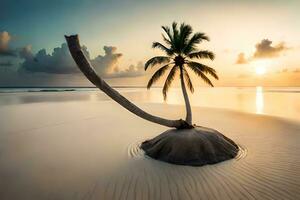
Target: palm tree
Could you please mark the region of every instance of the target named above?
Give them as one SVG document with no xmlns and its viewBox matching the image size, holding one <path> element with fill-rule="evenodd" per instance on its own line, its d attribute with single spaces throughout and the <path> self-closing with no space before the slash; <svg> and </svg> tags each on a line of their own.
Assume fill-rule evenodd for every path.
<svg viewBox="0 0 300 200">
<path fill-rule="evenodd" d="M 239 148 L 233 141 L 214 129 L 191 125 L 192 119 L 190 105 L 185 85 L 185 80 L 187 81 L 187 85 L 192 93 L 194 89 L 186 68 L 187 67 L 191 69 L 207 83 L 212 86 L 213 85 L 206 75 L 211 75 L 218 80 L 215 70 L 198 62 L 194 62 L 193 59 L 198 58 L 208 58 L 212 60 L 215 55 L 209 51 L 198 51 L 195 45 L 208 38 L 204 33 L 196 33 L 192 36 L 192 28 L 188 25 L 182 24 L 178 31 L 177 24 L 173 22 L 172 33 L 168 27 L 163 27 L 168 36 L 164 38 L 169 47 L 157 42 L 153 43 L 153 48 L 159 48 L 166 52 L 168 56 L 158 56 L 151 59 L 145 64 L 145 68 L 159 64 L 165 64 L 153 75 L 148 84 L 148 88 L 162 76 L 168 68 L 172 66 L 171 70 L 168 76 L 163 89 L 164 98 L 167 98 L 167 92 L 178 70 L 180 71 L 180 77 L 182 89 L 186 105 L 187 115 L 185 120 L 171 120 L 152 115 L 138 107 L 131 102 L 107 84 L 95 71 L 83 53 L 79 40 L 78 35 L 65 36 L 71 54 L 77 65 L 86 77 L 96 86 L 115 101 L 132 113 L 146 120 L 169 127 L 174 127 L 177 129 L 170 129 L 152 139 L 144 141 L 141 146 L 146 155 L 156 159 L 176 164 L 201 166 L 207 164 L 212 164 L 233 158 L 238 154 Z"/>
<path fill-rule="evenodd" d="M 182 23 L 178 29 L 177 23 L 173 22 L 172 26 L 172 30 L 167 26 L 161 26 L 166 35 L 162 35 L 164 42 L 165 40 L 166 45 L 159 42 L 153 42 L 152 48 L 157 48 L 163 51 L 167 56 L 156 56 L 148 60 L 145 64 L 145 70 L 152 66 L 162 65 L 153 75 L 150 79 L 146 88 L 150 89 L 152 85 L 156 82 L 170 69 L 171 69 L 167 77 L 162 90 L 164 98 L 166 101 L 168 91 L 178 70 L 180 74 L 180 79 L 182 91 L 184 97 L 186 109 L 186 122 L 190 125 L 192 125 L 192 114 L 189 99 L 186 88 L 185 81 L 192 94 L 194 92 L 194 88 L 187 69 L 191 70 L 204 81 L 204 82 L 213 87 L 211 80 L 206 76 L 210 74 L 213 78 L 218 79 L 216 72 L 214 69 L 201 63 L 193 61 L 196 59 L 201 59 L 203 58 L 213 60 L 215 56 L 213 52 L 206 50 L 198 50 L 196 46 L 198 44 L 205 40 L 209 41 L 208 36 L 204 33 L 197 32 L 193 34 L 192 26 Z"/>
<path fill-rule="evenodd" d="M 174 127 L 178 129 L 188 128 L 190 124 L 187 124 L 185 120 L 180 119 L 174 120 L 167 119 L 152 115 L 146 112 L 131 102 L 111 87 L 96 73 L 94 69 L 90 63 L 87 59 L 83 52 L 80 44 L 78 35 L 72 35 L 70 36 L 65 36 L 70 52 L 74 60 L 79 68 L 91 83 L 92 83 L 119 104 L 129 111 L 138 116 L 146 120 L 165 126 L 170 127 Z"/>
</svg>

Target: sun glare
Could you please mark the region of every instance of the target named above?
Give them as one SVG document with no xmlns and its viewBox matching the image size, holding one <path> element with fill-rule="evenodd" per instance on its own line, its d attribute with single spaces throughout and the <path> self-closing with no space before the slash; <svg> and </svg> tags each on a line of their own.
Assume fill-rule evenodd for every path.
<svg viewBox="0 0 300 200">
<path fill-rule="evenodd" d="M 270 64 L 270 61 L 268 60 L 258 60 L 260 61 L 255 61 L 254 64 L 255 73 L 258 75 L 262 75 L 266 73 L 267 69 L 267 68 Z"/>
<path fill-rule="evenodd" d="M 263 66 L 259 66 L 255 68 L 255 73 L 258 75 L 262 75 L 266 73 L 266 68 Z"/>
<path fill-rule="evenodd" d="M 259 87 L 256 87 L 256 113 L 258 114 L 262 114 L 263 112 L 264 107 L 264 103 L 263 88 L 261 86 L 257 86 Z"/>
</svg>

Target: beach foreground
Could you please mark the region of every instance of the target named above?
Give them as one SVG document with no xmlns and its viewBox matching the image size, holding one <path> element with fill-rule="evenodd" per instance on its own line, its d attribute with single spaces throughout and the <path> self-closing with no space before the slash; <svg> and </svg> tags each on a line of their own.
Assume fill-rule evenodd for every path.
<svg viewBox="0 0 300 200">
<path fill-rule="evenodd" d="M 23 199 L 126 199 L 210 199 L 297 199 L 300 195 L 300 162 L 299 158 L 300 150 L 300 123 L 273 117 L 235 112 L 227 110 L 193 107 L 194 121 L 197 125 L 215 128 L 238 143 L 240 147 L 240 152 L 237 158 L 217 164 L 198 167 L 172 165 L 146 157 L 139 147 L 142 141 L 151 138 L 167 130 L 165 127 L 147 122 L 136 117 L 115 103 L 109 100 L 103 101 L 98 101 L 89 102 L 81 101 L 70 101 L 34 102 L 18 104 L 13 104 L 1 107 L 0 132 L 0 200 Z M 154 114 L 175 119 L 184 116 L 184 107 L 159 104 L 139 103 L 141 107 Z"/>
</svg>

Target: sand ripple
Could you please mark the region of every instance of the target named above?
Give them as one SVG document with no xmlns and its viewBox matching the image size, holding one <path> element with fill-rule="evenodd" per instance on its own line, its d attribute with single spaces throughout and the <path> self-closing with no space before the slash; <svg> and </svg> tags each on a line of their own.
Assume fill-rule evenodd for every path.
<svg viewBox="0 0 300 200">
<path fill-rule="evenodd" d="M 239 144 L 240 152 L 236 158 L 221 163 L 199 167 L 181 166 L 169 164 L 148 158 L 139 147 L 141 142 L 163 132 L 165 128 L 144 121 L 135 117 L 119 106 L 110 102 L 101 102 L 94 107 L 90 105 L 81 110 L 82 119 L 48 125 L 43 127 L 22 131 L 18 134 L 9 134 L 1 135 L 0 150 L 0 199 L 6 200 L 42 200 L 46 199 L 67 200 L 190 200 L 288 200 L 300 200 L 300 125 L 276 118 L 209 109 L 193 108 L 195 123 L 218 130 Z M 52 110 L 43 104 L 34 104 L 35 107 L 25 107 L 24 112 L 28 113 L 37 107 L 34 120 L 38 120 L 43 118 L 44 113 L 54 110 L 53 117 L 67 119 L 73 116 L 69 113 L 79 108 L 77 103 L 69 105 L 70 109 L 66 111 L 65 104 L 53 104 Z M 174 118 L 181 113 L 180 108 L 175 106 L 168 110 L 166 106 L 149 104 L 142 106 L 154 113 L 160 113 L 164 111 L 167 116 Z M 23 118 L 20 122 L 31 120 L 31 117 Z M 12 125 L 10 133 L 17 132 Z M 91 110 L 84 115 L 83 110 Z M 61 111 L 57 116 L 57 110 Z M 15 116 L 19 116 L 16 111 Z"/>
<path fill-rule="evenodd" d="M 141 141 L 137 141 L 139 142 L 130 143 L 132 144 L 128 145 L 127 150 L 128 154 L 127 154 L 129 158 L 140 158 L 147 157 L 144 152 L 140 147 L 141 143 L 143 142 Z"/>
<path fill-rule="evenodd" d="M 241 140 L 239 145 L 240 149 L 238 156 L 234 159 L 217 164 L 200 167 L 178 166 L 154 160 L 146 156 L 140 148 L 141 141 L 134 142 L 128 145 L 127 154 L 131 164 L 126 170 L 124 168 L 121 174 L 116 173 L 106 186 L 104 195 L 104 199 L 145 199 L 149 200 L 156 199 L 168 199 L 172 200 L 189 199 L 187 200 L 208 199 L 227 199 L 231 200 L 238 199 L 274 199 L 295 200 L 300 198 L 300 165 L 299 158 L 297 153 L 300 149 L 290 143 L 283 144 L 271 138 L 266 138 L 266 135 L 255 136 L 251 145 L 247 145 L 248 141 Z M 299 134 L 296 138 L 299 142 Z"/>
<path fill-rule="evenodd" d="M 134 142 L 128 145 L 127 150 L 127 154 L 129 158 L 147 158 L 152 159 L 146 155 L 145 155 L 144 151 L 140 148 L 141 144 L 144 141 L 136 141 L 138 142 Z M 247 148 L 244 147 L 238 144 L 239 148 L 239 150 L 238 154 L 235 158 L 235 160 L 239 160 L 245 158 L 247 154 Z"/>
</svg>

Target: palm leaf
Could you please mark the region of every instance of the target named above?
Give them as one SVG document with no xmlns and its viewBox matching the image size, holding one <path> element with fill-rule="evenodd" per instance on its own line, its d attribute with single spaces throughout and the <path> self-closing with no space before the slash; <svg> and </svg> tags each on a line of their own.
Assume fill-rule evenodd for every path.
<svg viewBox="0 0 300 200">
<path fill-rule="evenodd" d="M 153 42 L 152 47 L 152 48 L 156 48 L 160 49 L 166 53 L 166 54 L 170 56 L 174 54 L 173 50 L 168 48 L 162 44 L 158 42 Z"/>
<path fill-rule="evenodd" d="M 207 76 L 200 71 L 199 70 L 197 74 L 196 72 L 197 75 L 201 77 L 204 82 L 213 87 L 214 87 L 214 86 Z"/>
<path fill-rule="evenodd" d="M 163 76 L 166 71 L 169 67 L 169 64 L 166 65 L 162 67 L 154 73 L 154 74 L 149 81 L 147 85 L 147 89 L 150 89 L 153 84 L 158 81 L 159 78 Z"/>
<path fill-rule="evenodd" d="M 162 34 L 163 39 L 168 45 L 172 46 L 172 42 L 167 38 L 166 38 L 164 34 Z"/>
<path fill-rule="evenodd" d="M 192 33 L 192 27 L 189 25 L 182 23 L 180 27 L 180 34 L 179 32 L 180 38 L 180 48 L 181 50 L 184 49 L 185 46 L 188 41 L 190 36 Z"/>
<path fill-rule="evenodd" d="M 178 37 L 179 33 L 178 29 L 177 28 L 177 23 L 175 22 L 172 23 L 173 36 L 173 40 L 174 40 Z"/>
<path fill-rule="evenodd" d="M 216 57 L 215 56 L 213 52 L 206 50 L 201 50 L 203 51 L 193 52 L 189 54 L 188 55 L 189 58 L 194 59 L 192 58 L 197 58 L 199 59 L 204 58 L 212 60 Z"/>
<path fill-rule="evenodd" d="M 202 72 L 206 74 L 208 74 L 212 76 L 213 77 L 218 80 L 218 77 L 216 73 L 215 69 L 212 68 L 200 63 L 196 62 L 191 62 L 191 61 L 186 64 L 192 69 L 192 70 L 197 69 Z"/>
<path fill-rule="evenodd" d="M 184 67 L 183 69 L 184 77 L 187 82 L 187 85 L 189 89 L 191 92 L 192 94 L 194 92 L 194 88 L 192 82 L 186 69 Z"/>
<path fill-rule="evenodd" d="M 183 52 L 186 54 L 192 53 L 191 52 L 196 50 L 196 44 L 198 44 L 202 41 L 204 40 L 209 41 L 209 37 L 204 33 L 203 33 L 197 32 L 199 33 L 195 33 L 191 38 L 185 47 Z"/>
<path fill-rule="evenodd" d="M 156 56 L 148 60 L 145 64 L 145 69 L 146 71 L 149 66 L 152 67 L 155 65 L 159 64 L 163 64 L 169 62 L 170 62 L 170 57 L 164 56 Z"/>
<path fill-rule="evenodd" d="M 190 67 L 190 65 L 188 65 L 195 73 L 197 75 L 200 77 L 201 77 L 202 80 L 206 83 L 213 87 L 213 84 L 212 83 L 206 75 L 198 68 L 194 67 Z"/>
<path fill-rule="evenodd" d="M 175 22 L 173 22 L 172 25 L 173 36 L 172 47 L 174 48 L 174 52 L 179 53 L 180 53 L 180 38 L 179 31 L 177 27 L 177 23 Z"/>
<path fill-rule="evenodd" d="M 174 79 L 176 72 L 178 68 L 176 65 L 171 69 L 171 70 L 167 78 L 163 87 L 163 92 L 164 100 L 168 99 L 167 98 L 167 93 L 170 87 L 172 82 Z"/>
<path fill-rule="evenodd" d="M 162 28 L 166 33 L 168 36 L 170 41 L 172 42 L 173 40 L 173 38 L 169 27 L 167 26 L 162 26 Z"/>
</svg>

